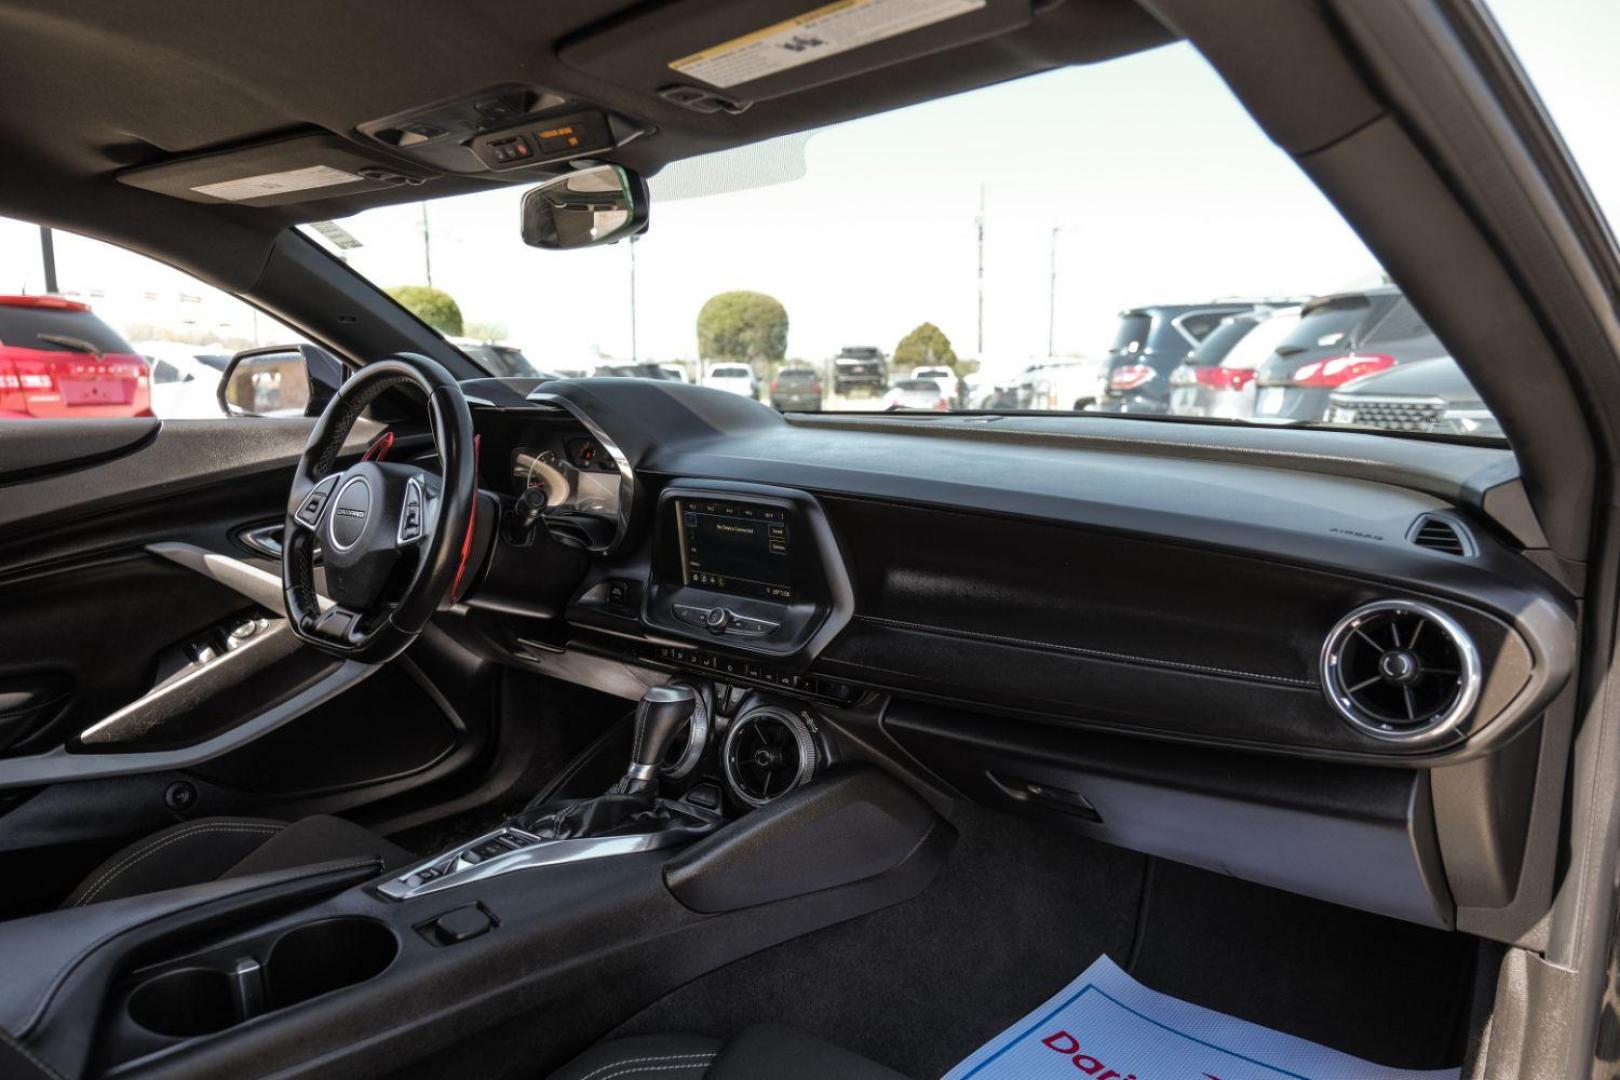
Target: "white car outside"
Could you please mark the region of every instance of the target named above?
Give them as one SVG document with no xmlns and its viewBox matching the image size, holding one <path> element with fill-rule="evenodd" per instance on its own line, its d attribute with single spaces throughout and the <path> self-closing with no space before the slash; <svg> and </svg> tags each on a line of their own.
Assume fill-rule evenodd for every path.
<svg viewBox="0 0 1620 1080">
<path fill-rule="evenodd" d="M 1029 397 L 1028 408 L 1033 410 L 1080 411 L 1103 400 L 1106 385 L 1107 362 L 1101 358 L 1059 358 L 1041 362 L 1028 374 Z"/>
<path fill-rule="evenodd" d="M 927 366 L 914 369 L 909 377 L 914 380 L 926 380 L 935 382 L 949 401 L 956 402 L 960 389 L 959 379 L 950 368 L 941 366 Z"/>
<path fill-rule="evenodd" d="M 751 368 L 742 364 L 719 364 L 712 367 L 702 380 L 704 386 L 734 393 L 751 398 L 757 398 L 757 384 Z"/>
<path fill-rule="evenodd" d="M 142 342 L 131 347 L 146 358 L 151 369 L 151 405 L 154 414 L 161 419 L 192 419 L 215 418 L 223 415 L 217 397 L 219 383 L 223 373 L 222 363 L 229 358 L 229 352 L 222 347 L 194 346 L 171 342 Z M 201 357 L 213 359 L 213 364 L 204 361 Z"/>
</svg>

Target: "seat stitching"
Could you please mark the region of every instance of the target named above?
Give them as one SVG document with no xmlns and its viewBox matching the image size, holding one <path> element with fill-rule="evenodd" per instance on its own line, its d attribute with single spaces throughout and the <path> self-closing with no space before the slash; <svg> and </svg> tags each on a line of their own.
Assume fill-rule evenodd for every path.
<svg viewBox="0 0 1620 1080">
<path fill-rule="evenodd" d="M 84 906 L 115 878 L 139 861 L 174 842 L 197 835 L 210 832 L 250 832 L 275 833 L 286 827 L 279 825 L 259 825 L 243 823 L 231 825 L 198 825 L 169 835 L 136 851 L 102 874 L 77 902 L 75 906 Z"/>
<path fill-rule="evenodd" d="M 663 1060 L 657 1064 L 634 1065 L 601 1075 L 599 1080 L 612 1080 L 635 1073 L 662 1071 L 672 1071 L 696 1068 L 706 1068 L 718 1055 L 714 1053 L 703 1055 L 695 1055 L 700 1059 L 680 1064 L 670 1064 L 677 1058 L 693 1057 L 694 1055 L 677 1055 Z M 593 1073 L 580 1080 L 588 1080 L 598 1074 Z M 623 1061 L 618 1064 L 629 1064 Z M 660 1059 L 645 1059 L 655 1061 Z"/>
<path fill-rule="evenodd" d="M 703 1053 L 690 1053 L 657 1055 L 623 1059 L 605 1064 L 576 1079 L 579 1080 L 594 1080 L 608 1070 L 644 1063 L 655 1062 L 665 1063 L 689 1059 L 701 1059 L 686 1065 L 669 1066 L 675 1068 L 689 1068 L 714 1059 L 718 1054 L 712 1051 Z M 622 1075 L 613 1072 L 613 1076 Z M 601 1080 L 610 1080 L 606 1076 Z"/>
</svg>

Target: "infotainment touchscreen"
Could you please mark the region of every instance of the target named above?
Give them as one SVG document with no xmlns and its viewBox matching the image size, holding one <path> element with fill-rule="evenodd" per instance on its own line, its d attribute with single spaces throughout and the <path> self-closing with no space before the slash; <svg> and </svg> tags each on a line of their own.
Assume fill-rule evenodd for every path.
<svg viewBox="0 0 1620 1080">
<path fill-rule="evenodd" d="M 793 600 L 789 552 L 790 544 L 788 512 L 780 508 L 752 503 L 695 499 L 677 499 L 684 582 L 691 586 L 781 601 Z"/>
</svg>

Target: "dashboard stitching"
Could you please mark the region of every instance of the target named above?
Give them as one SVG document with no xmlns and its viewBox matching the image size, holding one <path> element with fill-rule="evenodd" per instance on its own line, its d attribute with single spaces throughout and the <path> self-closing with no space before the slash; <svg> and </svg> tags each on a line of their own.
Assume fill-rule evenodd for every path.
<svg viewBox="0 0 1620 1080">
<path fill-rule="evenodd" d="M 876 616 L 857 616 L 861 621 L 937 634 L 1019 645 L 1032 645 L 1046 649 L 1111 660 L 1270 682 L 1305 689 L 1315 689 L 1318 685 L 1312 681 L 1283 676 L 1266 674 L 1151 657 L 1144 657 L 1034 639 L 1012 637 L 956 628 L 939 627 Z"/>
</svg>

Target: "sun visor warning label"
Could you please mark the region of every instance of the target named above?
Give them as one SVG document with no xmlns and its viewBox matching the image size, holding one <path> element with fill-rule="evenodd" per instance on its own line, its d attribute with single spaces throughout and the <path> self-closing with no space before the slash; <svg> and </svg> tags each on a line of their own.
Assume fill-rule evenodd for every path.
<svg viewBox="0 0 1620 1080">
<path fill-rule="evenodd" d="M 988 0 L 839 0 L 799 16 L 671 62 L 668 66 L 678 73 L 716 87 L 730 88 L 984 8 Z"/>
<path fill-rule="evenodd" d="M 228 201 L 243 201 L 360 181 L 362 177 L 340 169 L 322 165 L 212 183 L 191 188 L 197 193 Z"/>
</svg>

